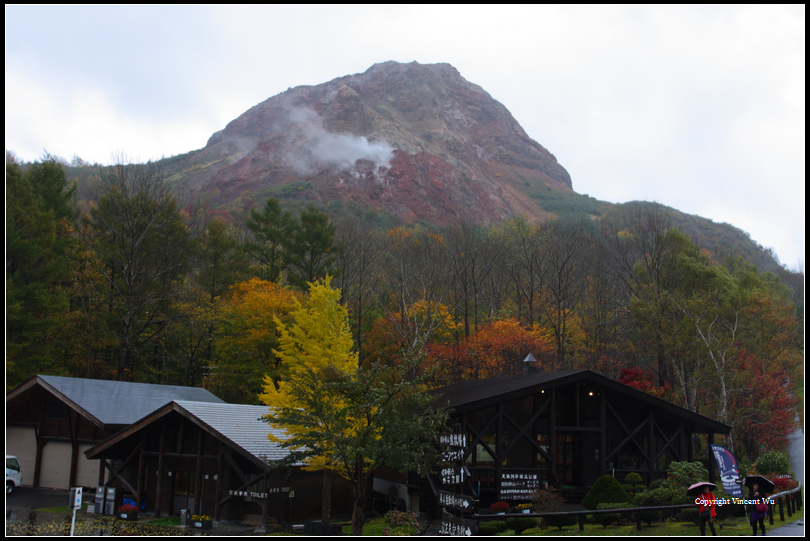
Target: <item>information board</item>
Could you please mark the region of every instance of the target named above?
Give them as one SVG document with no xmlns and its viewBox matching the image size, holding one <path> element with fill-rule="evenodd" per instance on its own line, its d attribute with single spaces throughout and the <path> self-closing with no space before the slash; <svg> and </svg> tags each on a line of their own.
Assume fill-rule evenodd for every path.
<svg viewBox="0 0 810 541">
<path fill-rule="evenodd" d="M 541 484 L 538 472 L 528 470 L 524 471 L 512 471 L 502 472 L 500 480 L 500 500 L 524 500 L 531 499 L 532 494 L 540 488 Z"/>
<path fill-rule="evenodd" d="M 472 497 L 443 491 L 439 490 L 439 505 L 443 507 L 448 507 L 452 509 L 464 512 L 470 512 L 472 511 L 475 499 Z"/>
<path fill-rule="evenodd" d="M 469 536 L 476 535 L 478 530 L 477 521 L 470 519 L 459 518 L 443 510 L 442 513 L 442 520 L 439 532 L 440 535 L 463 536 Z"/>
</svg>

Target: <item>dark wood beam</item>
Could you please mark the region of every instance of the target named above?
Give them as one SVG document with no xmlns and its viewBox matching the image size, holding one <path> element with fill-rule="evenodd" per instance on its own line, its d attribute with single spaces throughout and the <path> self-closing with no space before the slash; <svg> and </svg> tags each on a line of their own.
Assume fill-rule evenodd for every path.
<svg viewBox="0 0 810 541">
<path fill-rule="evenodd" d="M 653 409 L 648 409 L 648 443 L 647 447 L 648 475 L 648 480 L 652 481 L 655 469 L 655 443 L 654 418 Z"/>
<path fill-rule="evenodd" d="M 166 425 L 164 422 L 161 427 L 159 445 L 158 459 L 157 480 L 156 500 L 155 509 L 155 518 L 161 518 L 162 506 L 162 492 L 164 472 L 164 456 L 166 433 Z"/>
<path fill-rule="evenodd" d="M 204 431 L 199 428 L 198 433 L 197 452 L 195 474 L 196 481 L 195 494 L 195 503 L 194 507 L 196 515 L 201 515 L 202 503 L 201 501 L 202 497 L 202 488 L 203 484 L 202 473 L 202 460 L 201 458 L 204 440 L 203 439 Z"/>
<path fill-rule="evenodd" d="M 221 521 L 221 506 L 220 501 L 222 498 L 224 466 L 224 456 L 223 445 L 221 441 L 217 440 L 218 446 L 218 458 L 215 493 L 215 521 Z"/>
<path fill-rule="evenodd" d="M 136 485 L 136 505 L 139 512 L 141 509 L 141 495 L 143 491 L 143 482 L 145 461 L 144 460 L 144 450 L 146 447 L 147 439 L 145 434 L 141 439 L 139 446 L 139 452 L 138 469 Z"/>
<path fill-rule="evenodd" d="M 641 447 L 641 445 L 635 440 L 635 436 L 647 423 L 649 419 L 644 420 L 632 433 L 622 421 L 620 417 L 613 408 L 606 400 L 606 405 L 613 415 L 620 426 L 628 435 L 609 455 L 606 460 L 617 454 L 628 442 L 632 441 L 638 451 L 645 457 L 647 456 L 647 451 Z"/>
<path fill-rule="evenodd" d="M 550 451 L 549 456 L 550 460 L 549 463 L 551 474 L 554 478 L 557 478 L 556 469 L 556 420 L 556 387 L 553 387 L 551 391 L 550 415 L 549 420 L 549 437 Z M 560 482 L 559 485 L 557 488 L 562 488 Z"/>
<path fill-rule="evenodd" d="M 198 454 L 194 453 L 184 453 L 164 452 L 163 456 L 167 458 L 197 459 Z M 213 461 L 218 460 L 218 457 L 214 455 L 199 455 L 202 460 Z M 156 457 L 160 455 L 160 453 L 156 451 L 144 451 L 144 456 L 149 457 Z"/>
</svg>

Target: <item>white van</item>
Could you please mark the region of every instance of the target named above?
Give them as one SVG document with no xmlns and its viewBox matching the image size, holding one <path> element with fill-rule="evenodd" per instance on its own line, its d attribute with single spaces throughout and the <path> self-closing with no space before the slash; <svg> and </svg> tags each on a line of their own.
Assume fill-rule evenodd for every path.
<svg viewBox="0 0 810 541">
<path fill-rule="evenodd" d="M 15 456 L 6 455 L 6 491 L 8 495 L 16 488 L 22 485 L 22 473 L 20 464 Z"/>
</svg>

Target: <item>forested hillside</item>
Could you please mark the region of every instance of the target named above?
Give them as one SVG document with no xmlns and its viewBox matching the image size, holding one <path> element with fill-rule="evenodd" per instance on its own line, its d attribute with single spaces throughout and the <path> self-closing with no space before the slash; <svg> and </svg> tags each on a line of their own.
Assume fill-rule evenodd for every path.
<svg viewBox="0 0 810 541">
<path fill-rule="evenodd" d="M 278 355 L 278 324 L 285 324 L 312 281 L 330 275 L 348 310 L 360 364 L 396 363 L 403 353 L 424 352 L 434 387 L 465 379 L 517 374 L 528 352 L 538 358 L 541 370 L 590 369 L 734 426 L 730 445 L 754 458 L 764 449 L 779 446 L 791 430 L 796 404 L 794 385 L 803 383 L 803 306 L 791 300 L 804 293 L 772 272 L 762 272 L 732 246 L 716 252 L 698 243 L 679 213 L 655 204 L 626 204 L 537 223 L 516 217 L 487 227 L 457 220 L 442 228 L 403 224 L 381 227 L 378 215 L 348 207 L 333 220 L 311 204 L 290 212 L 275 199 L 246 207 L 242 215 L 178 201 L 156 164 L 123 164 L 95 169 L 78 197 L 57 159 L 22 165 L 6 154 L 7 235 L 7 389 L 38 373 L 207 387 L 228 402 L 257 403 L 264 375 L 281 375 L 286 368 Z"/>
</svg>

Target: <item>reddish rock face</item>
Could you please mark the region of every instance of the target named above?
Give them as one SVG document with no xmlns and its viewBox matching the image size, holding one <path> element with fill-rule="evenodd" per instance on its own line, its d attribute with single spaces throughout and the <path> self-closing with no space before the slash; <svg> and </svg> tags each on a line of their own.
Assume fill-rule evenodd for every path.
<svg viewBox="0 0 810 541">
<path fill-rule="evenodd" d="M 342 77 L 321 85 L 292 88 L 253 107 L 210 138 L 205 148 L 180 158 L 172 179 L 194 193 L 217 193 L 217 203 L 225 205 L 247 190 L 260 194 L 270 187 L 304 181 L 312 186 L 303 197 L 313 201 L 348 200 L 398 215 L 407 221 L 418 218 L 443 225 L 458 217 L 477 222 L 495 221 L 518 214 L 539 218 L 544 214 L 528 194 L 527 186 L 545 186 L 555 190 L 571 191 L 570 175 L 545 148 L 529 138 L 505 107 L 478 86 L 468 82 L 449 64 L 422 65 L 387 62 L 374 65 L 364 73 Z"/>
</svg>

